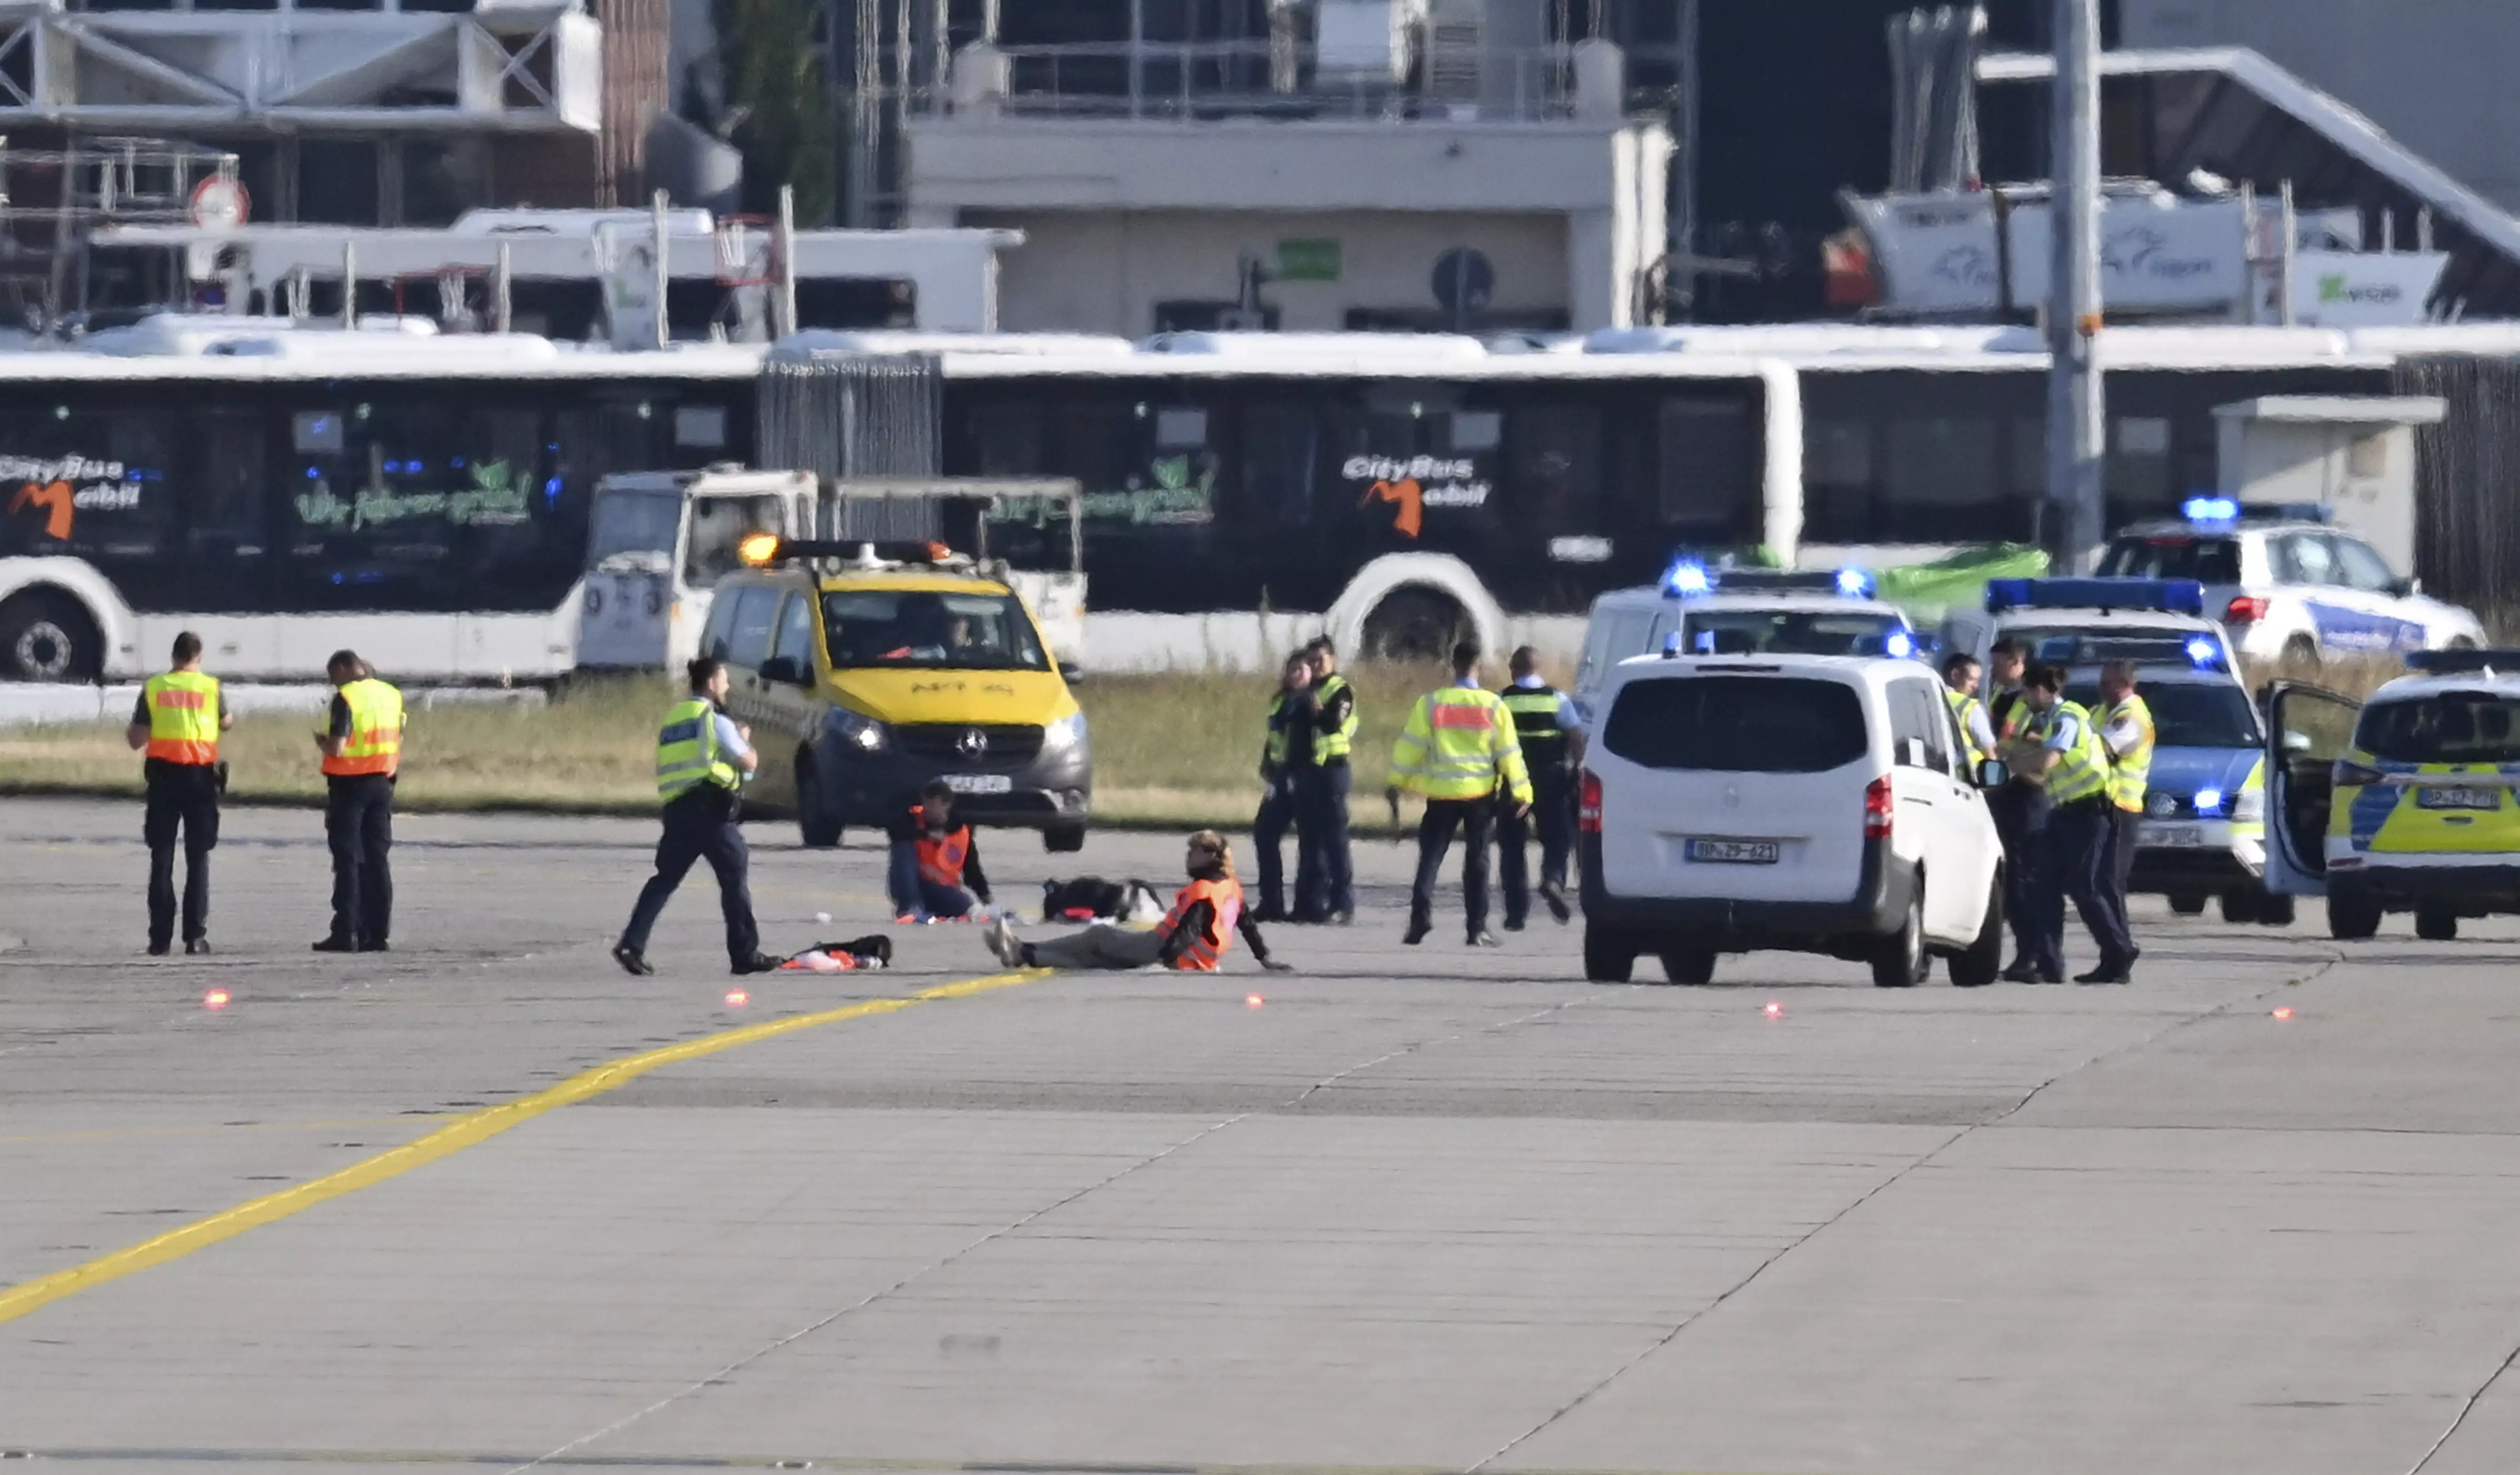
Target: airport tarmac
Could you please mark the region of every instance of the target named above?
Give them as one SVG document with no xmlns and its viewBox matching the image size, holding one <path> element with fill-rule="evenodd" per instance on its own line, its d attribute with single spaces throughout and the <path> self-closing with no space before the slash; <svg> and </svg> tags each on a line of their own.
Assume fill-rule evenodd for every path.
<svg viewBox="0 0 2520 1475">
<path fill-rule="evenodd" d="M 1408 851 L 1360 843 L 1365 908 L 1355 928 L 1269 928 L 1296 974 L 1265 975 L 1238 948 L 1224 974 L 1008 975 L 968 926 L 890 928 L 874 847 L 805 853 L 788 825 L 754 825 L 756 901 L 773 950 L 885 929 L 901 948 L 892 971 L 729 979 L 704 871 L 666 913 L 648 980 L 622 976 L 606 953 L 648 868 L 653 826 L 625 820 L 422 815 L 397 820 L 395 951 L 318 956 L 330 887 L 318 814 L 267 808 L 227 815 L 207 958 L 144 958 L 138 806 L 0 800 L 0 1452 L 86 1470 L 739 1468 L 1154 1472 L 1727 1471 L 1734 1475 L 2502 1474 L 2520 1440 L 2520 927 L 2471 923 L 2457 944 L 2421 944 L 2399 916 L 2370 944 L 2330 944 L 2313 902 L 2293 929 L 2236 928 L 2138 903 L 2144 958 L 2135 987 L 1873 990 L 1861 966 L 1789 956 L 1726 959 L 1709 989 L 1583 984 L 1574 930 L 1540 918 L 1494 952 L 1465 950 L 1452 891 L 1424 946 L 1399 945 Z M 1097 835 L 1081 856 L 994 831 L 981 844 L 1004 899 L 1028 903 L 1048 875 L 1174 876 L 1176 838 Z"/>
</svg>

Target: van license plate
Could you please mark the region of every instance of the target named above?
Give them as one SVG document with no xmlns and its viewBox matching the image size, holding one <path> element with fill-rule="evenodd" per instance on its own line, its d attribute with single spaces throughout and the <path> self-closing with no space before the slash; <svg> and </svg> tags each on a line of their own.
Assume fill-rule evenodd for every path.
<svg viewBox="0 0 2520 1475">
<path fill-rule="evenodd" d="M 950 791 L 965 794 L 1008 794 L 1012 789 L 1011 776 L 1000 774 L 949 774 L 942 775 L 942 781 Z"/>
<path fill-rule="evenodd" d="M 2496 810 L 2499 808 L 2502 791 L 2495 788 L 2423 786 L 2416 789 L 2416 800 L 2419 809 L 2442 809 Z"/>
<path fill-rule="evenodd" d="M 1693 862 L 1775 864 L 1780 859 L 1778 843 L 1771 841 L 1749 841 L 1691 839 L 1687 842 L 1685 853 L 1687 859 Z"/>
<path fill-rule="evenodd" d="M 2186 849 L 2203 847 L 2205 840 L 2202 831 L 2192 826 L 2171 824 L 2155 825 L 2138 825 L 2138 848 Z"/>
</svg>

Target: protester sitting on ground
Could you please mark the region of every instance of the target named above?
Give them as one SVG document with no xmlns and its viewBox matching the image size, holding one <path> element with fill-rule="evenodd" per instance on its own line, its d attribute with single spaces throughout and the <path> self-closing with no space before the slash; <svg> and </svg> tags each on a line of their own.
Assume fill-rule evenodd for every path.
<svg viewBox="0 0 2520 1475">
<path fill-rule="evenodd" d="M 923 923 L 940 918 L 963 919 L 991 903 L 991 892 L 978 855 L 973 830 L 955 813 L 954 792 L 940 780 L 931 780 L 889 828 L 890 848 L 887 887 L 898 921 Z"/>
<path fill-rule="evenodd" d="M 1257 927 L 1243 907 L 1228 842 L 1214 831 L 1202 831 L 1190 838 L 1185 861 L 1191 883 L 1179 892 L 1164 919 L 1150 930 L 1100 923 L 1068 937 L 1041 943 L 1021 943 L 1002 916 L 989 925 L 986 940 L 1006 966 L 1126 970 L 1157 964 L 1186 971 L 1218 972 L 1234 933 L 1238 932 L 1262 966 L 1272 972 L 1290 971 L 1290 964 L 1272 958 Z"/>
</svg>

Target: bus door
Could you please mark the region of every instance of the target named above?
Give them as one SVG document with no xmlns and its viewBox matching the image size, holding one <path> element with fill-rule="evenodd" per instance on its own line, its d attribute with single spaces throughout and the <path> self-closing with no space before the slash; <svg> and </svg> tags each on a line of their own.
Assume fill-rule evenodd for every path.
<svg viewBox="0 0 2520 1475">
<path fill-rule="evenodd" d="M 241 405 L 235 411 L 204 411 L 184 428 L 194 452 L 181 472 L 182 556 L 174 571 L 178 608 L 205 613 L 196 622 L 212 670 L 262 672 L 280 669 L 279 622 L 266 617 L 271 610 L 285 607 L 282 567 L 273 554 L 280 535 L 274 522 L 278 501 L 269 488 L 289 484 L 271 474 L 265 419 Z M 165 644 L 144 631 L 144 649 L 151 652 Z"/>
<path fill-rule="evenodd" d="M 2360 707 L 2352 699 L 2316 686 L 2278 681 L 2268 691 L 2266 884 L 2269 891 L 2279 896 L 2324 896 L 2326 889 L 2325 842 L 2330 818 L 2334 764 L 2348 752 Z"/>
</svg>

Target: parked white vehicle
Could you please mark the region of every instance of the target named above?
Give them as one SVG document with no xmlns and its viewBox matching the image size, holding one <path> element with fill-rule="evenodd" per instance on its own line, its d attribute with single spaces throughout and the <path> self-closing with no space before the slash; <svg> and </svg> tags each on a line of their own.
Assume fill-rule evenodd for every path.
<svg viewBox="0 0 2520 1475">
<path fill-rule="evenodd" d="M 1640 953 L 1657 954 L 1671 983 L 1708 983 L 1718 953 L 1775 950 L 1816 952 L 1869 963 L 1878 987 L 1910 987 L 1923 979 L 1932 956 L 1948 956 L 1954 983 L 1976 988 L 1997 980 L 2002 944 L 2002 849 L 1959 730 L 1935 676 L 1914 660 L 1782 655 L 1747 660 L 1671 655 L 1623 661 L 1602 683 L 1580 795 L 1586 974 L 1597 982 L 1626 982 Z"/>
</svg>

